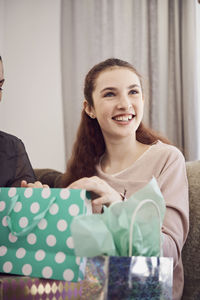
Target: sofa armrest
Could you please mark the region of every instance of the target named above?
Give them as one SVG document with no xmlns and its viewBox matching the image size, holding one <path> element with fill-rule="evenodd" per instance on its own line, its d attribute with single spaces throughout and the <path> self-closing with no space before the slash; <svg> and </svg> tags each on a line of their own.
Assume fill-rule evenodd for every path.
<svg viewBox="0 0 200 300">
<path fill-rule="evenodd" d="M 188 237 L 182 251 L 182 257 L 184 269 L 184 277 L 185 281 L 184 286 L 184 290 L 182 300 L 189 300 L 200 299 L 200 251 L 199 253 L 200 245 L 200 161 L 193 161 L 191 162 L 187 162 L 186 164 L 188 181 L 189 185 L 189 205 L 190 223 L 190 227 Z"/>
<path fill-rule="evenodd" d="M 42 184 L 47 184 L 50 188 L 54 188 L 59 186 L 60 178 L 61 180 L 62 173 L 53 169 L 40 169 L 36 168 L 38 169 L 34 169 L 35 174 L 38 181 L 42 182 Z"/>
</svg>

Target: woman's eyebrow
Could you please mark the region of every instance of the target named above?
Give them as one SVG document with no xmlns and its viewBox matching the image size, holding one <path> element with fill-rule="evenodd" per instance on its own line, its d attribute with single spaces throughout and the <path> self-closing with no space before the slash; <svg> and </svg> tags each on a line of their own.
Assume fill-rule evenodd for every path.
<svg viewBox="0 0 200 300">
<path fill-rule="evenodd" d="M 137 84 L 133 84 L 129 86 L 128 85 L 127 89 L 131 89 L 137 87 L 137 88 L 141 88 L 141 86 Z M 117 88 L 113 87 L 106 87 L 100 91 L 101 93 L 105 91 L 106 90 L 117 90 Z"/>
<path fill-rule="evenodd" d="M 6 79 L 2 79 L 1 81 L 0 79 L 0 84 L 3 84 L 5 80 Z"/>
<path fill-rule="evenodd" d="M 101 93 L 105 91 L 106 90 L 116 90 L 116 88 L 112 87 L 106 87 L 100 91 Z"/>
<path fill-rule="evenodd" d="M 132 84 L 134 85 L 131 85 L 127 88 L 129 89 L 136 88 L 134 87 L 141 88 L 141 86 L 137 84 Z"/>
</svg>

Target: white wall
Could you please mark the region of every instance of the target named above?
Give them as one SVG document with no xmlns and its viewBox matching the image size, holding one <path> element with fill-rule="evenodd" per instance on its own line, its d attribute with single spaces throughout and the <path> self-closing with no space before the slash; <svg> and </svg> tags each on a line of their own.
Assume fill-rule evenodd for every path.
<svg viewBox="0 0 200 300">
<path fill-rule="evenodd" d="M 60 13 L 61 5 L 60 0 L 0 0 L 0 54 L 3 58 L 5 75 L 6 82 L 4 87 L 3 96 L 3 100 L 0 104 L 0 129 L 13 134 L 21 138 L 25 145 L 31 161 L 34 168 L 54 168 L 61 171 L 65 170 L 64 137 L 62 106 L 61 83 L 60 48 Z"/>
<path fill-rule="evenodd" d="M 200 54 L 200 4 L 198 4 L 200 3 L 196 4 L 197 22 L 197 29 L 196 27 L 197 33 L 197 53 Z M 198 79 L 196 80 L 200 80 L 200 55 L 198 55 L 197 58 L 197 77 Z M 198 151 L 198 159 L 200 159 L 200 140 L 199 138 Z M 198 86 L 198 99 L 200 99 L 200 83 Z M 197 104 L 199 104 L 198 109 L 198 113 L 200 117 L 200 103 Z M 197 129 L 200 136 L 200 120 L 199 123 L 199 127 Z"/>
</svg>

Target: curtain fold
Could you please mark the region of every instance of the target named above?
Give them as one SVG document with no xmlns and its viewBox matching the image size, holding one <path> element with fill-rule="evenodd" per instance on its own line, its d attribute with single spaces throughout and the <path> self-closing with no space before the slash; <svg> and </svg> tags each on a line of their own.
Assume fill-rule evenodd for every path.
<svg viewBox="0 0 200 300">
<path fill-rule="evenodd" d="M 197 147 L 199 142 L 200 134 L 198 130 L 199 119 L 198 112 L 198 105 L 200 101 L 198 93 L 198 77 L 197 62 L 199 59 L 200 53 L 197 52 L 197 24 L 196 13 L 195 9 L 199 9 L 199 4 L 197 4 L 197 1 L 189 1 L 185 0 L 180 3 L 182 4 L 181 11 L 181 54 L 181 73 L 182 95 L 182 107 L 183 111 L 182 120 L 182 127 L 183 145 L 184 151 L 186 158 L 197 159 L 198 151 Z"/>
<path fill-rule="evenodd" d="M 66 154 L 69 158 L 79 122 L 83 99 L 83 90 L 84 76 L 93 65 L 109 57 L 117 57 L 128 61 L 133 64 L 144 77 L 148 90 L 148 100 L 146 100 L 144 120 L 146 124 L 165 135 L 177 146 L 183 151 L 187 160 L 197 159 L 199 134 L 197 130 L 198 126 L 197 105 L 198 101 L 197 86 L 197 75 L 196 58 L 198 54 L 196 50 L 196 5 L 199 5 L 196 0 L 128 0 L 124 1 L 118 0 L 67 0 L 62 0 L 61 30 L 63 106 L 65 125 L 65 134 Z"/>
</svg>

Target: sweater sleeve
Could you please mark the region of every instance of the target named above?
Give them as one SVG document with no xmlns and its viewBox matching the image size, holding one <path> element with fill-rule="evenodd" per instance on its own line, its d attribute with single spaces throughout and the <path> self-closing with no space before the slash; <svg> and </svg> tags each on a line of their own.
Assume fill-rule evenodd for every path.
<svg viewBox="0 0 200 300">
<path fill-rule="evenodd" d="M 18 139 L 17 140 L 15 147 L 15 171 L 14 176 L 10 184 L 10 186 L 20 187 L 21 183 L 21 180 L 25 180 L 30 183 L 36 181 L 36 178 L 32 167 L 24 145 L 22 141 Z"/>
<path fill-rule="evenodd" d="M 164 256 L 169 257 L 173 257 L 174 261 L 174 267 L 177 265 L 181 255 L 181 251 L 188 234 L 189 228 L 189 214 L 188 191 L 188 185 L 186 173 L 185 159 L 180 151 L 177 148 L 175 151 L 171 152 L 168 158 L 167 162 L 162 170 L 158 180 L 162 194 L 163 194 L 166 204 L 166 211 L 163 224 L 162 230 L 164 238 L 163 245 L 163 252 Z"/>
</svg>

